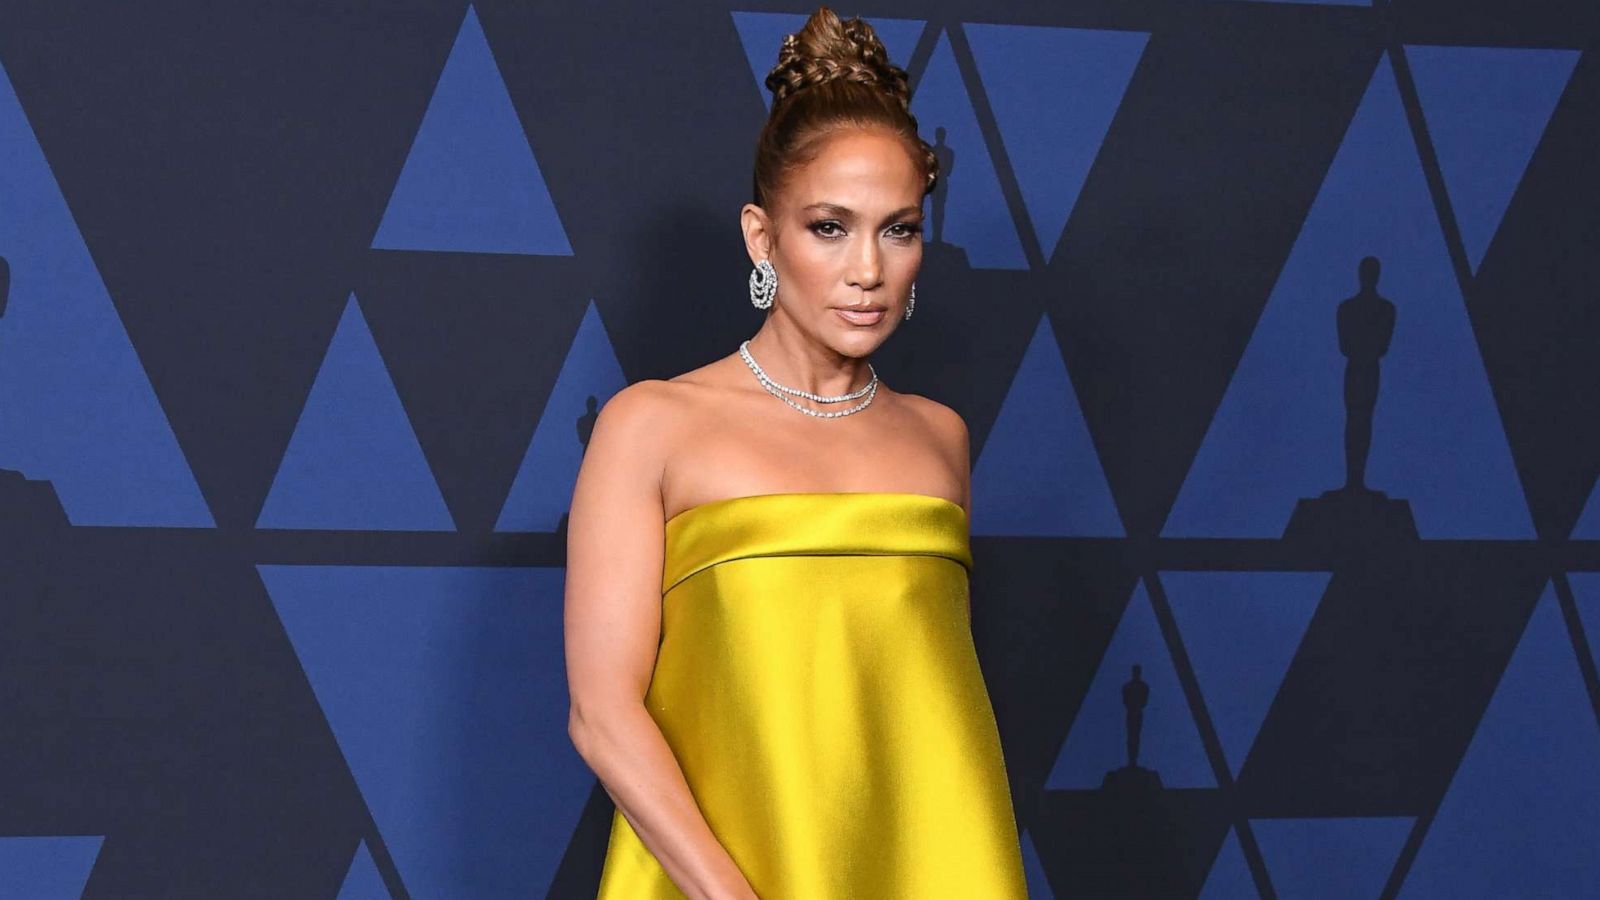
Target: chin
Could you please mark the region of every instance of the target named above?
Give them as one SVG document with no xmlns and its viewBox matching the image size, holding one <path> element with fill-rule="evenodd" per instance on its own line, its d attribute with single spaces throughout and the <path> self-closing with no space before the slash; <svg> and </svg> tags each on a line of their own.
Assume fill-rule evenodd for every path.
<svg viewBox="0 0 1600 900">
<path fill-rule="evenodd" d="M 836 350 L 843 355 L 861 358 L 868 356 L 885 342 L 889 332 L 858 330 L 854 333 L 848 334 L 844 339 L 831 342 Z"/>
</svg>

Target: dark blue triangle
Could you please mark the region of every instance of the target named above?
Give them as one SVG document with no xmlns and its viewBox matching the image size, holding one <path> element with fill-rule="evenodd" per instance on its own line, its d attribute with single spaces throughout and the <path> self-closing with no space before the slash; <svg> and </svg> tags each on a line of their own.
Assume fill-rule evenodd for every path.
<svg viewBox="0 0 1600 900">
<path fill-rule="evenodd" d="M 1406 45 L 1405 49 L 1422 109 L 1472 269 L 1477 270 L 1577 62 L 1580 50 Z"/>
<path fill-rule="evenodd" d="M 1254 898 L 1259 896 L 1241 849 L 1236 833 L 1231 828 L 1215 859 L 1199 896 L 1199 900 L 1240 900 L 1244 898 Z"/>
<path fill-rule="evenodd" d="M 809 18 L 808 14 L 765 12 L 733 11 L 731 15 L 759 94 L 770 111 L 772 95 L 765 85 L 766 76 L 776 64 L 784 37 L 801 29 Z M 905 67 L 925 27 L 924 20 L 902 19 L 873 16 L 869 21 L 894 64 Z M 840 19 L 848 20 L 854 15 L 835 8 Z"/>
<path fill-rule="evenodd" d="M 1332 575 L 1326 572 L 1163 571 L 1160 576 L 1203 697 L 1229 764 L 1236 774 L 1244 762 Z"/>
<path fill-rule="evenodd" d="M 273 482 L 256 527 L 263 528 L 451 531 L 455 526 L 359 306 L 351 294 Z"/>
<path fill-rule="evenodd" d="M 545 897 L 594 783 L 592 773 L 573 748 L 567 733 L 568 704 L 562 644 L 563 571 L 558 568 L 458 568 L 260 565 L 261 576 L 354 778 L 407 890 L 412 897 Z"/>
<path fill-rule="evenodd" d="M 1214 788 L 1215 779 L 1145 588 L 1139 582 L 1106 649 L 1044 787 L 1051 789 L 1092 789 L 1101 787 L 1107 772 L 1127 765 L 1127 718 L 1122 689 L 1131 677 L 1131 666 L 1138 664 L 1149 691 L 1143 717 L 1138 765 L 1157 771 L 1164 786 L 1171 788 Z"/>
<path fill-rule="evenodd" d="M 1149 32 L 970 23 L 964 25 L 1013 170 L 1048 262 L 1055 249 L 1148 41 Z"/>
<path fill-rule="evenodd" d="M 77 900 L 81 897 L 103 843 L 103 835 L 69 836 L 44 836 L 0 837 L 0 896 L 22 900 Z"/>
<path fill-rule="evenodd" d="M 365 841 L 361 841 L 358 845 L 342 886 L 336 900 L 392 900 L 392 896 L 384 885 L 382 879 Z"/>
<path fill-rule="evenodd" d="M 371 246 L 384 249 L 554 255 L 572 255 L 572 248 L 474 9 L 470 4 Z"/>
<path fill-rule="evenodd" d="M 1553 589 L 1546 586 L 1451 782 L 1400 892 L 1401 898 L 1589 897 L 1600 882 L 1600 855 L 1595 852 L 1596 835 L 1600 835 L 1600 732 Z"/>
<path fill-rule="evenodd" d="M 1276 892 L 1280 897 L 1313 900 L 1342 900 L 1379 897 L 1415 819 L 1408 817 L 1253 819 L 1250 824 Z"/>
<path fill-rule="evenodd" d="M 1391 68 L 1380 62 L 1294 245 L 1163 529 L 1164 535 L 1280 537 L 1298 500 L 1344 485 L 1344 359 L 1335 325 L 1339 302 L 1359 292 L 1358 263 L 1369 254 L 1382 261 L 1376 292 L 1395 303 L 1397 318 L 1391 343 L 1383 356 L 1366 484 L 1408 501 L 1424 538 L 1533 538 L 1532 522 L 1473 331 L 1443 240 Z"/>
<path fill-rule="evenodd" d="M 594 301 L 590 300 L 494 528 L 498 531 L 553 532 L 571 505 L 572 493 L 585 446 L 583 440 L 600 408 L 627 383 Z"/>
<path fill-rule="evenodd" d="M 0 254 L 9 264 L 11 281 L 6 314 L 0 318 L 0 468 L 18 470 L 30 478 L 50 481 L 72 525 L 159 527 L 214 527 L 215 523 L 164 412 L 5 71 L 0 66 Z"/>
<path fill-rule="evenodd" d="M 994 425 L 984 443 L 973 473 L 973 534 L 1024 536 L 1122 536 L 1125 531 L 1047 314 L 1042 317 L 1019 364 Z"/>
</svg>

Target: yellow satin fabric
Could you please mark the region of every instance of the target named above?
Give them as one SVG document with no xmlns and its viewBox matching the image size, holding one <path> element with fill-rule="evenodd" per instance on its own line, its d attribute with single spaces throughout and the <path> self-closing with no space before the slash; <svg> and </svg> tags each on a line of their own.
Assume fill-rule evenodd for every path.
<svg viewBox="0 0 1600 900">
<path fill-rule="evenodd" d="M 1014 900 L 1027 897 L 1018 835 L 995 721 L 968 624 L 970 552 L 966 513 L 950 500 L 921 494 L 828 492 L 755 495 L 712 502 L 687 509 L 666 522 L 661 647 L 645 702 L 682 768 L 698 806 L 762 900 Z M 662 900 L 683 897 L 619 811 L 614 813 L 598 900 Z"/>
</svg>

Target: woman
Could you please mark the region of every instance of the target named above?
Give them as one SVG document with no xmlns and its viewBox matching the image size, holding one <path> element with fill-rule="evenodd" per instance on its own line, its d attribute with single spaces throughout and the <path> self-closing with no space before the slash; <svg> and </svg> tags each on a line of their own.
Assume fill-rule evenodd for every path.
<svg viewBox="0 0 1600 900">
<path fill-rule="evenodd" d="M 871 26 L 821 8 L 785 43 L 766 83 L 775 98 L 756 151 L 755 200 L 740 211 L 751 261 L 750 300 L 769 314 L 740 351 L 672 379 L 632 383 L 603 406 L 584 457 L 569 514 L 565 625 L 573 742 L 617 805 L 598 892 L 602 900 L 697 897 L 816 900 L 1026 897 L 1020 851 L 998 735 L 970 633 L 969 450 L 963 419 L 944 405 L 882 386 L 867 358 L 912 314 L 921 249 L 922 201 L 938 175 L 933 150 L 917 135 L 904 70 L 891 64 Z"/>
</svg>

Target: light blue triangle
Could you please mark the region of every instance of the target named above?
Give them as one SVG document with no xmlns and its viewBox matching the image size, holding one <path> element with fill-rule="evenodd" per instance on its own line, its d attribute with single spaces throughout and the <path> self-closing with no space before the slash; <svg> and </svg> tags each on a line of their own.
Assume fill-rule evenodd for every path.
<svg viewBox="0 0 1600 900">
<path fill-rule="evenodd" d="M 1409 502 L 1422 537 L 1438 539 L 1533 538 L 1532 523 L 1495 401 L 1446 249 L 1390 66 L 1380 62 L 1343 140 L 1198 452 L 1162 533 L 1169 536 L 1280 537 L 1298 500 L 1344 485 L 1344 362 L 1335 325 L 1338 303 L 1358 292 L 1358 263 L 1369 254 L 1382 260 L 1377 293 L 1395 303 L 1397 318 L 1391 344 L 1382 360 L 1366 484 Z"/>
<path fill-rule="evenodd" d="M 1415 819 L 1409 817 L 1355 817 L 1347 818 L 1252 819 L 1251 828 L 1258 843 L 1276 893 L 1287 900 L 1343 900 L 1379 897 Z"/>
<path fill-rule="evenodd" d="M 1596 835 L 1600 835 L 1600 732 L 1553 589 L 1547 585 L 1489 702 L 1402 887 L 1401 898 L 1589 897 L 1600 882 L 1600 855 L 1595 852 Z"/>
<path fill-rule="evenodd" d="M 102 835 L 79 836 L 34 836 L 0 837 L 0 897 L 19 900 L 78 900 L 82 895 L 103 843 Z"/>
<path fill-rule="evenodd" d="M 1141 666 L 1141 678 L 1150 688 L 1143 713 L 1139 766 L 1157 771 L 1165 788 L 1208 788 L 1216 784 L 1195 723 L 1142 581 L 1136 587 L 1101 661 L 1044 786 L 1049 789 L 1099 789 L 1107 772 L 1127 764 L 1126 710 L 1121 693 L 1135 663 Z"/>
<path fill-rule="evenodd" d="M 51 482 L 72 525 L 158 527 L 211 527 L 215 524 L 163 409 L 3 67 L 0 67 L 0 255 L 10 264 L 11 286 L 4 316 L 0 318 L 0 467 Z"/>
<path fill-rule="evenodd" d="M 974 498 L 971 531 L 974 535 L 1045 536 L 1122 536 L 1125 531 L 1047 314 L 1040 321 L 1019 364 L 994 425 L 983 446 L 973 473 Z"/>
<path fill-rule="evenodd" d="M 1028 900 L 1055 900 L 1055 895 L 1049 884 L 1031 829 L 1025 828 L 1021 833 L 1021 845 Z"/>
<path fill-rule="evenodd" d="M 1329 572 L 1165 571 L 1160 574 L 1178 628 L 1225 755 L 1235 775 L 1243 765 L 1332 576 Z"/>
<path fill-rule="evenodd" d="M 1420 103 L 1473 271 L 1477 270 L 1579 58 L 1580 50 L 1504 47 L 1406 46 L 1405 51 L 1416 85 Z"/>
<path fill-rule="evenodd" d="M 1234 830 L 1230 829 L 1224 842 L 1220 849 L 1199 895 L 1199 900 L 1236 900 L 1259 897 Z"/>
<path fill-rule="evenodd" d="M 563 570 L 556 568 L 459 568 L 265 565 L 258 568 L 291 642 L 407 891 L 412 897 L 546 897 L 594 782 L 592 773 L 570 744 L 562 635 Z"/>
<path fill-rule="evenodd" d="M 371 246 L 384 249 L 551 255 L 572 255 L 572 248 L 474 8 L 470 4 Z"/>
<path fill-rule="evenodd" d="M 344 881 L 336 900 L 392 900 L 392 896 L 384 885 L 380 874 L 364 840 L 359 843 Z"/>
<path fill-rule="evenodd" d="M 941 175 L 947 192 L 944 209 L 943 241 L 963 249 L 972 268 L 1021 270 L 1028 267 L 1015 221 L 1001 191 L 997 173 L 946 34 L 941 34 L 925 71 L 913 94 L 911 110 L 917 118 L 920 136 L 931 145 L 940 145 L 937 128 L 945 128 L 943 143 L 953 155 L 953 161 Z M 934 240 L 934 196 L 929 194 L 923 201 L 926 218 L 923 234 L 926 241 Z"/>
<path fill-rule="evenodd" d="M 801 29 L 809 18 L 808 14 L 732 11 L 731 15 L 759 94 L 767 109 L 771 108 L 772 95 L 765 85 L 765 77 L 776 65 L 784 37 Z M 925 27 L 924 20 L 873 17 L 870 23 L 889 55 L 891 61 L 902 68 L 906 66 Z M 854 14 L 835 9 L 836 14 L 843 20 L 849 20 Z"/>
<path fill-rule="evenodd" d="M 1572 539 L 1589 540 L 1600 539 L 1600 489 L 1592 489 L 1578 520 L 1575 524 L 1571 535 Z M 1596 481 L 1596 488 L 1600 488 L 1600 481 Z"/>
<path fill-rule="evenodd" d="M 456 528 L 354 294 L 349 298 L 273 482 L 256 527 L 263 528 L 450 531 Z"/>
<path fill-rule="evenodd" d="M 595 304 L 591 298 L 495 525 L 496 532 L 548 532 L 556 530 L 562 516 L 568 512 L 589 429 L 600 408 L 627 383 Z"/>
<path fill-rule="evenodd" d="M 1568 577 L 1589 649 L 1595 665 L 1600 668 L 1600 572 L 1569 572 Z"/>
<path fill-rule="evenodd" d="M 964 25 L 1012 167 L 1047 261 L 1052 256 L 1149 39 L 1149 32 L 970 23 Z"/>
</svg>

